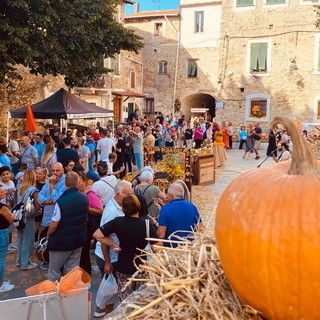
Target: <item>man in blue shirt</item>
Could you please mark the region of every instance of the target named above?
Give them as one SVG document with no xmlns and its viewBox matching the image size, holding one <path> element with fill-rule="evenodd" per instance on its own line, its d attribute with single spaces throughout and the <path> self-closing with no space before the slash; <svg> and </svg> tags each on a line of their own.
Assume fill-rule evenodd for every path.
<svg viewBox="0 0 320 320">
<path fill-rule="evenodd" d="M 34 138 L 35 142 L 34 146 L 36 149 L 38 153 L 38 160 L 39 164 L 41 163 L 42 155 L 43 155 L 45 151 L 45 147 L 46 147 L 42 139 L 43 137 L 43 135 L 39 133 L 37 133 Z"/>
<path fill-rule="evenodd" d="M 52 165 L 51 170 L 51 177 L 47 181 L 38 195 L 38 200 L 40 204 L 44 206 L 44 213 L 42 222 L 43 226 L 48 227 L 51 221 L 54 209 L 54 205 L 55 203 L 66 189 L 65 184 L 65 177 L 63 167 L 61 163 L 57 162 Z"/>
<path fill-rule="evenodd" d="M 199 213 L 195 205 L 187 201 L 183 198 L 184 194 L 184 191 L 182 186 L 178 184 L 172 184 L 168 190 L 167 197 L 170 203 L 162 207 L 160 212 L 159 219 L 159 227 L 157 231 L 158 237 L 161 239 L 168 239 L 171 234 L 175 233 L 176 236 L 183 237 L 187 237 L 191 234 L 194 229 L 202 230 L 203 228 L 202 221 Z M 171 237 L 170 240 L 181 240 L 175 237 Z M 177 244 L 172 244 L 173 248 L 177 246 Z M 169 244 L 164 243 L 165 247 Z"/>
</svg>

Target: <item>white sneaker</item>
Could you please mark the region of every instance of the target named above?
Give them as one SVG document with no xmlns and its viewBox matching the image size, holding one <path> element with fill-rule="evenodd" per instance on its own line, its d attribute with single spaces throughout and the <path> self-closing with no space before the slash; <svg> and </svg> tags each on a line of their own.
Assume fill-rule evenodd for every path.
<svg viewBox="0 0 320 320">
<path fill-rule="evenodd" d="M 38 267 L 38 264 L 34 262 L 29 261 L 28 268 L 21 268 L 22 271 L 27 271 L 35 268 Z"/>
<path fill-rule="evenodd" d="M 2 292 L 6 292 L 11 290 L 14 289 L 15 286 L 11 284 L 8 282 L 3 282 L 2 286 L 0 288 L 0 293 Z"/>
<path fill-rule="evenodd" d="M 11 244 L 9 244 L 7 250 L 8 253 L 13 253 L 17 251 L 17 247 Z"/>
</svg>

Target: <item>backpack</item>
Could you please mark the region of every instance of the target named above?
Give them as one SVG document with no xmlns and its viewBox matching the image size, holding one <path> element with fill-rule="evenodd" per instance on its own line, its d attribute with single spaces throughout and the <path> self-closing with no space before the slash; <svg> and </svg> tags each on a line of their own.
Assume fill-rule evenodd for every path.
<svg viewBox="0 0 320 320">
<path fill-rule="evenodd" d="M 12 212 L 15 217 L 15 219 L 13 223 L 17 230 L 21 230 L 25 227 L 27 218 L 24 213 L 24 204 L 25 203 L 21 202 L 19 203 L 13 207 Z"/>
<path fill-rule="evenodd" d="M 149 204 L 147 204 L 146 200 L 144 196 L 144 195 L 146 191 L 150 186 L 151 185 L 147 186 L 143 192 L 141 190 L 139 187 L 140 186 L 134 186 L 134 188 L 133 189 L 135 194 L 139 200 L 141 205 L 141 208 L 139 214 L 140 217 L 146 215 L 148 215 L 148 210 L 151 205 L 152 205 L 153 201 Z"/>
<path fill-rule="evenodd" d="M 31 197 L 31 195 L 35 189 L 36 188 L 29 188 L 25 193 L 19 203 L 13 207 L 12 211 L 13 215 L 14 213 L 15 219 L 13 223 L 17 230 L 21 230 L 25 227 L 27 219 L 27 217 L 33 217 L 35 212 L 34 203 L 33 205 L 33 200 Z"/>
</svg>

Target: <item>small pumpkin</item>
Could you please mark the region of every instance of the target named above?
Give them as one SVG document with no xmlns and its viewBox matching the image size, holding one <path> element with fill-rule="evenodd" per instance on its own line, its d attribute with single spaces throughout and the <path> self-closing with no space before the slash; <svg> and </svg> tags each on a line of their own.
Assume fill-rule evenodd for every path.
<svg viewBox="0 0 320 320">
<path fill-rule="evenodd" d="M 282 124 L 288 131 L 291 136 L 294 146 L 292 160 L 248 171 L 237 178 L 228 186 L 222 195 L 217 207 L 216 222 L 216 236 L 218 249 L 222 265 L 228 280 L 234 289 L 244 302 L 262 313 L 266 319 L 302 319 L 306 320 L 320 319 L 320 310 L 318 303 L 320 296 L 320 167 L 311 149 L 295 126 L 289 119 L 277 117 L 272 124 Z"/>
</svg>

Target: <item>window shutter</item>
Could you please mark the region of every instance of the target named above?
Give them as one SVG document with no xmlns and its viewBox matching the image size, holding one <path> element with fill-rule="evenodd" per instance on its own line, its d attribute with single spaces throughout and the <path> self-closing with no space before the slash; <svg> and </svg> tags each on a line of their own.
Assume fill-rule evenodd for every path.
<svg viewBox="0 0 320 320">
<path fill-rule="evenodd" d="M 258 70 L 258 66 L 259 48 L 259 43 L 253 43 L 251 44 L 250 57 L 250 71 L 254 71 Z"/>
<path fill-rule="evenodd" d="M 258 70 L 261 71 L 267 71 L 267 54 L 268 44 L 266 43 L 259 43 L 259 49 L 258 66 Z"/>
<path fill-rule="evenodd" d="M 237 1 L 236 5 L 239 6 L 244 6 L 253 5 L 253 0 L 237 0 Z"/>
</svg>

